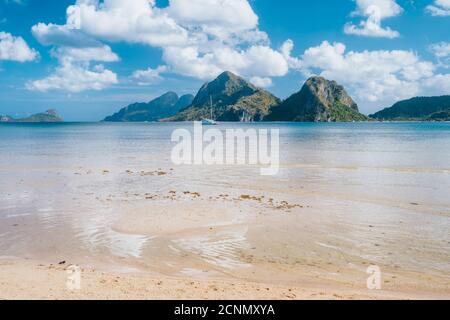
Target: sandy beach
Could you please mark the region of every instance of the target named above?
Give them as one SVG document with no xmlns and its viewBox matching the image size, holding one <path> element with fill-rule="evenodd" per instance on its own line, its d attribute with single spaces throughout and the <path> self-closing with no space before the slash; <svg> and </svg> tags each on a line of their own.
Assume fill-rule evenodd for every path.
<svg viewBox="0 0 450 320">
<path fill-rule="evenodd" d="M 94 242 L 78 243 L 60 230 L 49 235 L 36 235 L 38 242 L 31 245 L 36 251 L 29 250 L 24 259 L 4 257 L 0 264 L 1 299 L 448 299 L 450 282 L 444 271 L 430 270 L 424 274 L 421 267 L 408 261 L 408 255 L 400 256 L 400 251 L 407 240 L 399 238 L 400 230 L 409 230 L 408 222 L 398 223 L 396 232 L 376 219 L 356 228 L 362 233 L 370 233 L 370 239 L 350 241 L 347 234 L 350 229 L 341 224 L 338 219 L 329 217 L 325 220 L 321 210 L 308 195 L 303 195 L 301 204 L 290 202 L 283 193 L 283 201 L 275 193 L 268 197 L 245 194 L 235 195 L 202 196 L 200 192 L 179 192 L 172 190 L 163 195 L 133 194 L 129 200 L 120 200 L 114 206 L 116 213 L 107 211 L 114 218 L 98 239 L 93 230 L 104 228 L 102 219 L 92 226 L 87 220 L 83 225 L 84 236 Z M 367 268 L 372 265 L 380 266 L 382 273 L 382 290 L 368 290 L 366 282 L 368 277 Z M 68 275 L 66 270 L 71 264 L 82 267 L 80 290 L 70 291 L 66 286 Z M 32 232 L 22 216 L 10 217 L 10 228 Z M 445 261 L 447 253 L 423 252 L 415 249 L 416 257 L 426 259 L 442 257 Z M 106 242 L 110 247 L 99 251 L 99 243 Z M 387 242 L 389 232 L 394 238 Z M 365 254 L 373 256 L 361 256 L 361 249 Z M 109 204 L 115 200 L 103 200 Z M 417 246 L 424 240 L 416 240 Z M 60 238 L 56 244 L 54 237 Z M 350 228 L 355 232 L 355 225 Z"/>
<path fill-rule="evenodd" d="M 279 286 L 271 284 L 240 281 L 208 280 L 195 280 L 184 278 L 176 278 L 152 274 L 129 274 L 106 272 L 93 269 L 82 269 L 82 288 L 78 290 L 68 290 L 66 285 L 67 277 L 67 267 L 63 265 L 14 260 L 0 260 L 0 279 L 1 291 L 0 300 L 30 299 L 35 300 L 76 300 L 80 299 L 97 300 L 166 300 L 170 299 L 185 300 L 246 300 L 250 299 L 259 300 L 355 300 L 362 299 L 367 300 L 384 299 L 449 299 L 448 294 L 440 291 L 420 292 L 413 288 L 406 290 L 370 291 L 357 288 L 339 286 L 330 284 L 299 286 Z"/>
</svg>

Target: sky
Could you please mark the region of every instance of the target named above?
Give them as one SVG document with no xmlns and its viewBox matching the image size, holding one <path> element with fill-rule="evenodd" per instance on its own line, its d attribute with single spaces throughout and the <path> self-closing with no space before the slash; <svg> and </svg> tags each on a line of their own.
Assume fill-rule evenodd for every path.
<svg viewBox="0 0 450 320">
<path fill-rule="evenodd" d="M 244 77 L 254 84 L 268 90 L 283 99 L 300 90 L 305 80 L 310 76 L 319 75 L 342 84 L 358 104 L 363 113 L 369 114 L 391 105 L 396 101 L 413 97 L 450 94 L 450 0 L 197 0 L 0 0 L 0 113 L 20 117 L 54 108 L 68 121 L 97 121 L 131 103 L 148 101 L 168 91 L 195 94 L 202 84 L 213 79 L 223 71 L 231 71 Z"/>
</svg>

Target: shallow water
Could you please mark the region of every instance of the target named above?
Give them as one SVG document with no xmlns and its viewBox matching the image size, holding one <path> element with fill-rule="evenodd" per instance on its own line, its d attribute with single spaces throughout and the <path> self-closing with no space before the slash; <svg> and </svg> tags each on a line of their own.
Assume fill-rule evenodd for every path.
<svg viewBox="0 0 450 320">
<path fill-rule="evenodd" d="M 260 176 L 258 166 L 175 166 L 171 161 L 171 133 L 178 128 L 191 128 L 190 124 L 68 124 L 0 124 L 0 256 L 13 256 L 54 261 L 65 260 L 123 270 L 153 270 L 173 275 L 237 276 L 260 280 L 268 275 L 288 280 L 301 269 L 313 274 L 345 281 L 356 272 L 365 276 L 364 267 L 368 264 L 379 264 L 388 269 L 448 277 L 450 270 L 450 123 L 258 124 L 223 124 L 217 128 L 272 128 L 281 130 L 281 169 L 277 176 Z M 281 208 L 282 201 L 299 207 Z M 255 198 L 240 198 L 244 194 Z"/>
</svg>

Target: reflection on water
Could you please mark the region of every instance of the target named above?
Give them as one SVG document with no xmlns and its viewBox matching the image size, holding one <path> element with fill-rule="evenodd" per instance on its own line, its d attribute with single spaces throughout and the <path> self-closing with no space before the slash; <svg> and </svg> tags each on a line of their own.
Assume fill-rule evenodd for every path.
<svg viewBox="0 0 450 320">
<path fill-rule="evenodd" d="M 140 258 L 144 247 L 147 241 L 151 240 L 151 237 L 138 235 L 134 235 L 119 233 L 111 229 L 112 218 L 110 214 L 112 210 L 105 210 L 103 211 L 96 211 L 95 215 L 87 217 L 83 216 L 75 218 L 72 222 L 72 228 L 76 238 L 79 239 L 84 247 L 91 252 L 95 253 L 99 253 L 102 249 L 107 248 L 110 254 L 119 257 L 129 257 Z"/>
<path fill-rule="evenodd" d="M 249 245 L 247 241 L 246 236 L 248 229 L 247 227 L 240 227 L 230 231 L 218 232 L 210 235 L 196 236 L 178 239 L 174 241 L 176 245 L 184 251 L 191 252 L 199 256 L 206 261 L 214 265 L 227 269 L 244 268 L 250 266 L 238 259 L 239 252 L 244 249 L 248 249 Z"/>
</svg>

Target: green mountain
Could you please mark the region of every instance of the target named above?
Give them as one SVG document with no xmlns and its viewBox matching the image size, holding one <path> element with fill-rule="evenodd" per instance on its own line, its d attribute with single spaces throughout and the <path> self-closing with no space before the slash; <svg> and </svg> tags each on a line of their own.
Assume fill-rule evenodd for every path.
<svg viewBox="0 0 450 320">
<path fill-rule="evenodd" d="M 175 92 L 169 92 L 147 103 L 136 103 L 128 106 L 122 109 L 117 113 L 111 116 L 105 118 L 105 122 L 141 122 L 150 121 L 148 122 L 158 121 L 163 118 L 166 118 L 174 115 L 191 104 L 194 97 L 191 95 L 186 95 L 179 97 Z"/>
<path fill-rule="evenodd" d="M 450 107 L 449 109 L 441 111 L 436 112 L 430 115 L 427 119 L 429 121 L 450 121 Z"/>
<path fill-rule="evenodd" d="M 444 120 L 449 119 L 448 114 L 450 111 L 450 96 L 440 96 L 436 97 L 417 97 L 395 103 L 391 108 L 387 108 L 372 115 L 370 117 L 380 120 L 423 120 L 427 121 L 432 120 Z"/>
<path fill-rule="evenodd" d="M 167 121 L 200 121 L 206 118 L 211 118 L 211 112 L 212 110 L 214 120 L 223 121 L 238 122 L 261 121 L 268 114 L 271 107 L 275 105 L 279 104 L 280 100 L 267 91 L 256 87 L 240 77 L 230 72 L 224 72 L 214 80 L 203 85 L 194 99 L 191 105 L 174 116 L 164 120 Z"/>
<path fill-rule="evenodd" d="M 369 120 L 366 116 L 360 113 L 357 105 L 347 93 L 343 87 L 339 85 L 334 81 L 329 81 L 322 77 L 313 77 L 308 79 L 300 91 L 289 97 L 278 106 L 272 108 L 271 112 L 265 120 L 270 121 L 287 121 L 310 122 L 338 122 L 361 121 Z"/>
<path fill-rule="evenodd" d="M 15 119 L 9 116 L 1 116 L 0 118 L 0 122 L 29 123 L 47 123 L 62 122 L 64 121 L 59 115 L 56 110 L 52 109 L 50 109 L 43 113 L 39 113 L 25 118 Z"/>
</svg>

